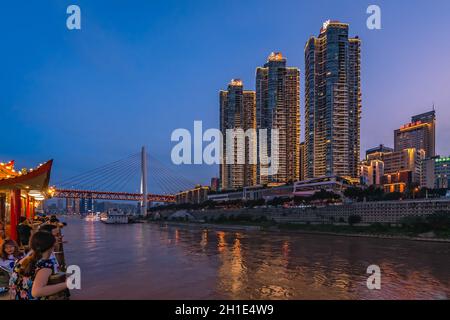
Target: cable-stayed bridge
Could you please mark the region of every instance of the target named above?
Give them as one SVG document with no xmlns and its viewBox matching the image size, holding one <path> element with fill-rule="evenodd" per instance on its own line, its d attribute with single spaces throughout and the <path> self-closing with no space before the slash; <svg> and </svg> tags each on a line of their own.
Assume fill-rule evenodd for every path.
<svg viewBox="0 0 450 320">
<path fill-rule="evenodd" d="M 83 199 L 119 200 L 128 201 L 141 201 L 141 214 L 147 212 L 147 202 L 164 202 L 168 203 L 175 202 L 175 194 L 180 191 L 193 188 L 195 183 L 184 177 L 155 158 L 149 155 L 143 147 L 140 153 L 136 153 L 124 158 L 55 183 L 52 192 L 54 198 Z"/>
</svg>

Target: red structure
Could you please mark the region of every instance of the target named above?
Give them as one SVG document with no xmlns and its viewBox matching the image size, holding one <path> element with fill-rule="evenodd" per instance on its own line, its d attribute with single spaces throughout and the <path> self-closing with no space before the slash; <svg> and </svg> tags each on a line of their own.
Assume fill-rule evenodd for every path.
<svg viewBox="0 0 450 320">
<path fill-rule="evenodd" d="M 135 201 L 142 201 L 143 195 L 139 193 L 114 192 L 100 191 L 82 190 L 60 189 L 56 189 L 52 191 L 53 197 L 60 198 L 79 199 L 83 198 L 90 199 L 112 200 Z M 149 202 L 156 202 L 175 203 L 175 195 L 164 195 L 148 194 L 147 198 Z"/>
<path fill-rule="evenodd" d="M 50 160 L 34 169 L 17 171 L 14 168 L 14 161 L 7 163 L 0 163 L 0 221 L 6 230 L 1 230 L 4 237 L 17 240 L 17 233 L 16 228 L 19 222 L 21 216 L 29 218 L 33 218 L 38 205 L 49 196 L 48 187 L 53 160 Z"/>
</svg>

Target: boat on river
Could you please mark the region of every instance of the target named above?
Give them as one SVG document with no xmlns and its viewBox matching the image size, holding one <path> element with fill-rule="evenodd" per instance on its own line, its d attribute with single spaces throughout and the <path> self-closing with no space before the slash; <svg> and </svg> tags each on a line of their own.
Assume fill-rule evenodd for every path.
<svg viewBox="0 0 450 320">
<path fill-rule="evenodd" d="M 129 215 L 118 209 L 112 209 L 107 212 L 106 217 L 101 217 L 101 221 L 106 224 L 126 224 L 130 223 L 130 219 Z"/>
<path fill-rule="evenodd" d="M 101 216 L 99 212 L 95 213 L 95 214 L 93 213 L 89 213 L 85 218 L 84 217 L 85 221 L 101 221 Z"/>
</svg>

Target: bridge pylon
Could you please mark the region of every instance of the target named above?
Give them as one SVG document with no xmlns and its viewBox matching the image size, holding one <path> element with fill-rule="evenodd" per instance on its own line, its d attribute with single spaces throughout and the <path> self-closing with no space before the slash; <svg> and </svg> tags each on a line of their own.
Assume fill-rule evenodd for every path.
<svg viewBox="0 0 450 320">
<path fill-rule="evenodd" d="M 146 150 L 145 146 L 143 146 L 141 152 L 141 191 L 143 198 L 142 198 L 140 215 L 142 216 L 146 216 L 147 212 L 148 200 L 147 179 L 147 157 Z"/>
</svg>

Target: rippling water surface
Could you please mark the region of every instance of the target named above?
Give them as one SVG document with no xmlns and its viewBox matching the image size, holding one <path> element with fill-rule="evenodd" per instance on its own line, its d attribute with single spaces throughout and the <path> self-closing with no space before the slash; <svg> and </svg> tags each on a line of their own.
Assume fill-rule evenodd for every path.
<svg viewBox="0 0 450 320">
<path fill-rule="evenodd" d="M 86 222 L 78 218 L 67 218 L 68 227 L 64 229 L 66 258 L 69 264 L 80 265 L 82 273 L 82 289 L 73 291 L 73 298 L 78 299 L 450 299 L 450 244 L 374 239 L 279 233 L 219 231 L 204 231 L 200 229 L 170 226 L 164 227 L 153 224 L 107 225 L 97 222 Z M 372 264 L 380 265 L 382 273 L 382 290 L 368 290 L 366 284 L 366 268 Z"/>
</svg>

